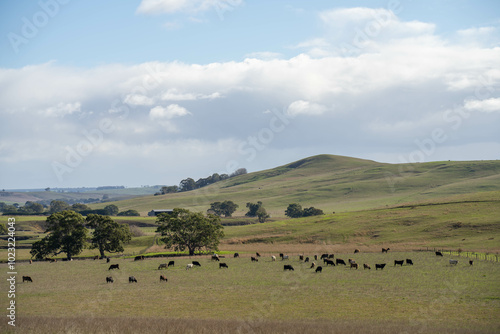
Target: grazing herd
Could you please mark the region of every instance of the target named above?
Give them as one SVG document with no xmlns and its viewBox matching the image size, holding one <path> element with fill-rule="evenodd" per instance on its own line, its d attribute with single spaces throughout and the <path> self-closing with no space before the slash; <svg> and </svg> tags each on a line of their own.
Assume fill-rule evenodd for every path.
<svg viewBox="0 0 500 334">
<path fill-rule="evenodd" d="M 334 254 L 323 253 L 320 258 L 326 267 L 331 266 L 333 267 L 341 265 L 347 266 L 345 261 L 340 258 L 335 258 Z M 220 259 L 225 257 L 214 253 L 211 257 L 212 262 L 213 261 L 219 262 L 219 269 L 229 269 L 228 263 L 220 262 Z M 398 266 L 403 267 L 403 265 L 409 266 L 413 266 L 413 260 L 408 258 L 404 260 L 394 260 L 394 267 Z M 175 261 L 172 260 L 167 263 L 163 263 L 159 264 L 157 269 L 160 270 L 175 266 Z M 316 262 L 311 262 L 310 270 L 315 268 L 315 273 L 322 273 L 324 267 L 316 265 Z M 359 269 L 359 264 L 353 259 L 349 257 L 348 261 L 350 269 Z M 185 269 L 189 270 L 195 267 L 201 267 L 201 264 L 197 261 L 192 261 L 186 265 Z M 310 261 L 310 257 L 306 257 L 302 254 L 298 254 L 298 258 L 300 262 L 307 263 Z M 255 255 L 250 257 L 251 262 L 258 262 L 261 255 L 258 251 Z M 375 270 L 382 270 L 386 267 L 386 263 L 375 263 Z M 290 264 L 284 264 L 283 269 L 285 271 L 295 271 L 294 267 Z M 120 270 L 119 264 L 111 264 L 107 270 Z M 33 282 L 32 278 L 29 276 L 22 276 L 22 282 Z M 279 256 L 283 262 L 285 260 L 290 260 L 290 256 L 280 253 Z M 450 259 L 448 263 L 452 266 L 457 266 L 459 260 Z M 138 280 L 133 276 L 129 276 L 128 283 L 138 283 Z M 114 283 L 114 280 L 112 276 L 106 276 L 106 283 Z M 164 275 L 160 275 L 160 282 L 166 282 L 169 280 Z M 363 263 L 363 269 L 371 270 L 371 266 L 367 263 Z M 144 260 L 144 256 L 135 256 L 134 261 Z M 441 257 L 443 256 L 442 252 L 436 251 L 434 255 Z M 382 248 L 382 253 L 387 253 L 391 248 Z M 271 257 L 271 262 L 275 262 L 277 258 L 274 254 Z M 233 257 L 238 258 L 240 257 L 239 253 L 234 253 Z M 313 255 L 314 261 L 318 261 L 318 255 Z M 473 266 L 473 260 L 468 260 L 469 265 Z M 359 249 L 355 249 L 354 254 L 360 253 Z M 110 262 L 110 258 L 106 258 L 108 264 Z M 99 258 L 94 257 L 93 260 L 98 260 Z"/>
</svg>

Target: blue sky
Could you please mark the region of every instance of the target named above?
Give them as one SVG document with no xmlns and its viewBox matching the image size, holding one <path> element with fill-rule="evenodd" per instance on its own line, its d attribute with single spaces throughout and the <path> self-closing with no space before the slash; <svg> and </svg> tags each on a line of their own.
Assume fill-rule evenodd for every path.
<svg viewBox="0 0 500 334">
<path fill-rule="evenodd" d="M 115 185 L 176 184 L 185 177 L 199 178 L 214 173 L 229 173 L 240 166 L 254 171 L 273 167 L 316 154 L 338 154 L 392 163 L 449 160 L 499 159 L 500 153 L 500 3 L 495 1 L 307 1 L 178 0 L 106 1 L 42 0 L 38 1 L 2 1 L 0 10 L 0 188 L 20 188 Z"/>
</svg>

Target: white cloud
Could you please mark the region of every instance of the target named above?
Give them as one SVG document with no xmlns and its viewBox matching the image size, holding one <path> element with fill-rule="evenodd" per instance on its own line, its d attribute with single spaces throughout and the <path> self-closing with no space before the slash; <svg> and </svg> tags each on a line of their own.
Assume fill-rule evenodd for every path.
<svg viewBox="0 0 500 334">
<path fill-rule="evenodd" d="M 287 114 L 293 117 L 301 114 L 306 115 L 322 115 L 327 109 L 326 107 L 320 104 L 314 103 L 307 101 L 302 100 L 298 100 L 293 102 L 288 106 L 287 110 Z"/>
<path fill-rule="evenodd" d="M 169 89 L 161 95 L 161 99 L 167 101 L 191 101 L 205 99 L 211 100 L 212 99 L 220 98 L 221 94 L 217 92 L 212 93 L 208 94 L 194 93 L 181 93 L 178 89 L 174 88 Z"/>
<path fill-rule="evenodd" d="M 139 106 L 149 106 L 153 104 L 154 100 L 151 98 L 147 96 L 138 94 L 129 94 L 125 97 L 124 102 L 130 105 Z"/>
<path fill-rule="evenodd" d="M 63 116 L 72 114 L 76 112 L 80 112 L 81 110 L 81 104 L 80 102 L 76 102 L 74 103 L 58 103 L 57 105 L 46 108 L 47 109 L 40 110 L 40 114 L 45 116 L 52 117 L 61 117 Z"/>
<path fill-rule="evenodd" d="M 171 104 L 166 107 L 166 108 L 161 106 L 157 106 L 151 109 L 149 113 L 149 117 L 153 120 L 169 120 L 178 117 L 182 117 L 191 114 L 188 110 L 183 107 L 182 107 L 177 104 Z"/>
<path fill-rule="evenodd" d="M 213 9 L 215 10 L 222 11 L 234 8 L 243 4 L 243 0 L 142 0 L 142 1 L 137 9 L 137 13 L 154 14 L 162 13 L 171 14 L 179 12 L 189 13 L 191 14 L 205 11 Z"/>
<path fill-rule="evenodd" d="M 488 98 L 490 99 L 480 100 L 469 100 L 465 101 L 464 106 L 465 109 L 474 111 L 491 112 L 500 112 L 500 98 Z"/>
</svg>

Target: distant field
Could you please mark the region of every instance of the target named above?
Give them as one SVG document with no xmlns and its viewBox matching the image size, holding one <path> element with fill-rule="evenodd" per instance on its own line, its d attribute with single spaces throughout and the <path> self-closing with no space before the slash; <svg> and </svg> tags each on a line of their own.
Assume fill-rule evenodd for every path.
<svg viewBox="0 0 500 334">
<path fill-rule="evenodd" d="M 147 328 L 147 333 L 163 333 L 168 330 L 161 324 L 170 325 L 172 332 L 226 333 L 229 327 L 244 333 L 272 333 L 281 330 L 288 333 L 330 333 L 335 330 L 342 332 L 385 333 L 492 333 L 500 331 L 500 308 L 500 262 L 476 261 L 472 267 L 461 257 L 457 266 L 448 264 L 449 257 L 436 257 L 432 252 L 392 252 L 386 253 L 336 253 L 336 258 L 353 258 L 360 264 L 369 263 L 372 270 L 352 269 L 343 266 L 323 267 L 323 273 L 315 273 L 308 263 L 301 262 L 294 251 L 290 260 L 272 262 L 268 253 L 256 263 L 251 262 L 248 254 L 236 260 L 230 256 L 222 260 L 230 269 L 219 269 L 218 264 L 205 257 L 195 257 L 203 266 L 186 271 L 185 266 L 192 258 L 175 258 L 175 267 L 158 271 L 158 265 L 169 260 L 160 258 L 135 261 L 128 259 L 113 259 L 122 269 L 109 272 L 106 262 L 89 260 L 51 263 L 43 262 L 18 264 L 17 304 L 18 330 L 24 333 L 51 333 L 60 332 L 87 333 L 102 332 L 105 327 L 121 333 L 138 333 Z M 414 266 L 394 267 L 393 261 L 408 258 L 413 260 Z M 31 275 L 33 283 L 20 283 L 21 275 Z M 375 270 L 375 263 L 388 263 L 384 270 Z M 0 332 L 10 333 L 4 320 L 0 325 Z M 283 263 L 292 265 L 295 271 L 284 272 Z M 105 279 L 109 274 L 115 279 L 114 284 L 106 284 Z M 130 275 L 136 276 L 138 283 L 127 283 Z M 158 281 L 161 273 L 169 279 L 167 283 Z M 0 267 L 5 273 L 7 267 L 3 263 Z"/>
</svg>

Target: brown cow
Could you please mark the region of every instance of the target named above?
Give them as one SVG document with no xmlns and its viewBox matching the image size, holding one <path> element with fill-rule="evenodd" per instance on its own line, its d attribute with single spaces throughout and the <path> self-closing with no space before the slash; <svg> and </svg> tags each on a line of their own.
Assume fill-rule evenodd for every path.
<svg viewBox="0 0 500 334">
<path fill-rule="evenodd" d="M 371 267 L 367 264 L 363 264 L 364 269 L 369 269 L 370 271 Z"/>
<path fill-rule="evenodd" d="M 167 282 L 168 280 L 164 275 L 160 275 L 160 282 L 164 281 Z"/>
<path fill-rule="evenodd" d="M 354 252 L 354 253 L 358 253 L 361 251 L 359 249 L 355 249 Z"/>
<path fill-rule="evenodd" d="M 356 263 L 351 263 L 350 266 L 351 270 L 353 268 L 358 269 L 358 264 Z"/>
</svg>

